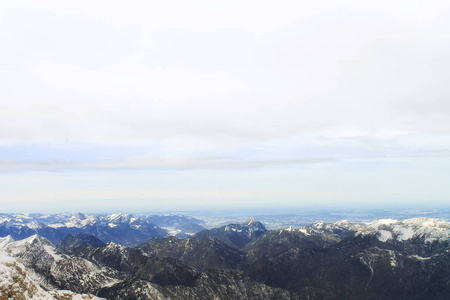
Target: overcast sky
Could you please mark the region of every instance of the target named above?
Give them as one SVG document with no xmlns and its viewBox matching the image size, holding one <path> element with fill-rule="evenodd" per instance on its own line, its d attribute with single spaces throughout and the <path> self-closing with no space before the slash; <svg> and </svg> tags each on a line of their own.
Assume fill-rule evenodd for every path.
<svg viewBox="0 0 450 300">
<path fill-rule="evenodd" d="M 6 211 L 44 211 L 169 210 L 235 207 L 374 207 L 446 206 L 450 194 L 450 2 L 441 1 L 208 1 L 9 1 L 0 4 L 0 201 Z"/>
</svg>

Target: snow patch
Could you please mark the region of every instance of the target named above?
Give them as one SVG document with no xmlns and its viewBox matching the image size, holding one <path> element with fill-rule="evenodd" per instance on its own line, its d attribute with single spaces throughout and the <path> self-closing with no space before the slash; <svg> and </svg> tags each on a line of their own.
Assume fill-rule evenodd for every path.
<svg viewBox="0 0 450 300">
<path fill-rule="evenodd" d="M 299 229 L 299 232 L 303 233 L 304 235 L 308 236 L 312 235 L 303 227 Z"/>
<path fill-rule="evenodd" d="M 422 261 L 430 260 L 432 258 L 430 257 L 423 257 L 416 255 L 410 255 L 407 257 L 415 259 Z"/>
<path fill-rule="evenodd" d="M 395 225 L 394 230 L 397 234 L 398 232 L 397 240 L 402 241 L 404 241 L 410 239 L 414 236 L 414 232 L 413 228 L 410 227 L 396 226 Z"/>
<path fill-rule="evenodd" d="M 290 226 L 287 228 L 283 230 L 286 231 L 291 232 L 295 230 L 292 226 Z"/>
<path fill-rule="evenodd" d="M 43 246 L 45 251 L 52 256 L 55 260 L 56 261 L 60 261 L 64 259 L 62 256 L 56 253 L 52 246 L 48 245 L 45 245 Z"/>
<path fill-rule="evenodd" d="M 392 233 L 388 231 L 384 230 L 379 230 L 377 235 L 379 240 L 383 242 L 385 242 L 390 239 L 392 239 Z"/>
<path fill-rule="evenodd" d="M 418 239 L 426 243 L 436 242 L 434 241 L 444 242 L 450 240 L 450 223 L 439 219 L 423 218 L 414 218 L 409 220 L 399 221 L 389 219 L 379 220 L 366 224 L 362 224 L 358 225 L 359 229 L 358 234 L 367 235 L 376 235 L 381 241 L 385 242 L 390 239 L 395 239 L 399 241 L 404 241 L 414 239 Z"/>
</svg>

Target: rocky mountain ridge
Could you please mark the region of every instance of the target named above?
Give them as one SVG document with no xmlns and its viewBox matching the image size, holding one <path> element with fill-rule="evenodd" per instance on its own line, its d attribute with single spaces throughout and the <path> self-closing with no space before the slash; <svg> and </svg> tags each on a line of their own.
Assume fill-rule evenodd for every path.
<svg viewBox="0 0 450 300">
<path fill-rule="evenodd" d="M 153 237 L 165 237 L 171 235 L 188 236 L 204 229 L 201 225 L 202 221 L 191 217 L 176 215 L 154 215 L 138 216 L 130 214 L 122 214 L 118 213 L 109 215 L 104 215 L 75 213 L 73 214 L 56 214 L 52 215 L 34 214 L 0 214 L 0 237 L 10 235 L 15 239 L 23 239 L 31 236 L 37 234 L 50 240 L 53 244 L 57 244 L 62 238 L 69 234 L 85 234 L 92 235 L 105 242 L 113 242 L 129 246 L 134 246 L 144 242 Z"/>
<path fill-rule="evenodd" d="M 401 221 L 391 220 L 378 220 L 370 223 L 352 224 L 346 220 L 330 224 L 319 221 L 307 226 L 277 230 L 266 230 L 263 224 L 253 219 L 240 224 L 231 224 L 211 230 L 205 230 L 186 238 L 168 237 L 155 237 L 136 247 L 129 247 L 112 242 L 105 243 L 97 238 L 86 234 L 67 235 L 55 246 L 48 240 L 37 235 L 16 242 L 11 236 L 0 239 L 0 251 L 18 261 L 37 287 L 50 294 L 64 289 L 77 293 L 91 294 L 109 299 L 210 299 L 214 297 L 220 299 L 337 299 L 446 299 L 450 293 L 450 224 L 444 220 L 421 218 Z M 108 219 L 117 223 L 138 224 L 132 217 L 116 215 Z"/>
<path fill-rule="evenodd" d="M 39 277 L 35 275 L 32 269 L 26 267 L 17 256 L 24 252 L 22 250 L 25 244 L 40 243 L 38 236 L 24 241 L 15 242 L 11 237 L 0 239 L 0 299 L 14 299 L 57 300 L 98 300 L 102 299 L 90 294 L 79 294 L 71 291 L 54 289 L 51 291 L 44 290 L 41 286 Z M 52 251 L 50 255 L 54 254 Z"/>
</svg>

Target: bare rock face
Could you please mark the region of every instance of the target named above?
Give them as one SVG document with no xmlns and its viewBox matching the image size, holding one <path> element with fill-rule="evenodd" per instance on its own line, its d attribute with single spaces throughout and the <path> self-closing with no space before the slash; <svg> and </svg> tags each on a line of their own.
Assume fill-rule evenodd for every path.
<svg viewBox="0 0 450 300">
<path fill-rule="evenodd" d="M 208 237 L 217 239 L 231 246 L 239 249 L 244 247 L 250 242 L 256 239 L 267 231 L 264 225 L 260 222 L 252 218 L 241 224 L 231 224 L 217 228 L 209 230 L 204 230 L 194 235 L 195 238 L 203 238 Z"/>
<path fill-rule="evenodd" d="M 8 253 L 22 262 L 27 269 L 33 272 L 33 276 L 39 281 L 41 286 L 47 289 L 65 289 L 80 293 L 87 293 L 115 280 L 107 275 L 105 271 L 95 264 L 81 257 L 73 257 L 60 252 L 49 240 L 39 236 L 35 235 L 26 239 L 14 242 L 11 238 L 7 243 L 5 237 L 0 244 L 0 249 Z"/>
<path fill-rule="evenodd" d="M 26 267 L 15 258 L 10 256 L 9 254 L 3 251 L 0 251 L 0 300 L 26 300 L 30 299 L 43 300 L 70 300 L 75 299 L 98 300 L 102 299 L 90 294 L 78 294 L 71 291 L 59 291 L 61 290 L 46 291 L 39 286 L 36 282 L 34 276 L 30 275 Z"/>
<path fill-rule="evenodd" d="M 352 225 L 347 220 L 329 224 L 319 221 L 304 227 L 267 231 L 263 225 L 252 219 L 242 224 L 233 224 L 212 230 L 204 231 L 192 238 L 154 238 L 134 248 L 111 242 L 105 244 L 93 236 L 81 235 L 70 235 L 63 239 L 56 247 L 48 240 L 37 235 L 17 241 L 10 237 L 0 238 L 0 299 L 97 299 L 101 297 L 112 299 L 293 299 L 323 300 L 354 299 L 391 300 L 447 299 L 450 294 L 450 223 L 441 220 L 418 218 L 403 221 L 389 220 L 379 220 L 369 223 Z M 129 224 L 139 224 L 132 216 L 119 214 L 111 217 L 109 222 Z M 90 221 L 84 216 L 73 216 L 71 223 L 76 224 Z"/>
<path fill-rule="evenodd" d="M 144 252 L 150 255 L 154 255 L 161 258 L 165 257 L 179 260 L 185 264 L 196 269 L 198 271 L 202 271 L 207 269 L 218 268 L 243 269 L 245 266 L 245 253 L 228 245 L 221 241 L 214 238 L 185 238 L 181 239 L 174 237 L 166 238 L 154 238 L 139 246 Z"/>
<path fill-rule="evenodd" d="M 331 235 L 340 234 L 347 235 L 345 227 L 355 233 L 337 242 L 321 247 L 314 246 L 304 247 L 301 243 L 277 254 L 270 254 L 257 260 L 245 272 L 250 278 L 268 285 L 289 289 L 311 299 L 444 299 L 450 294 L 450 268 L 449 223 L 439 220 L 421 218 L 402 221 L 390 220 L 380 220 L 366 224 L 350 225 L 344 222 L 339 229 L 331 224 L 316 223 L 309 227 L 308 233 L 317 232 Z M 256 244 L 254 249 L 259 249 Z"/>
<path fill-rule="evenodd" d="M 147 254 L 141 249 L 137 248 L 130 248 L 113 243 L 109 243 L 94 250 L 86 258 L 98 265 L 115 270 L 120 273 L 121 278 L 134 278 L 147 280 L 160 285 L 175 285 L 182 284 L 192 279 L 197 273 L 195 270 L 176 259 L 168 257 L 159 257 Z"/>
<path fill-rule="evenodd" d="M 262 300 L 267 299 L 301 299 L 294 293 L 283 289 L 270 287 L 261 283 L 256 282 L 247 277 L 243 276 L 241 272 L 231 270 L 216 269 L 206 271 L 200 274 L 188 285 L 183 285 L 162 287 L 146 282 L 137 280 L 129 282 L 123 282 L 111 287 L 105 288 L 99 291 L 98 295 L 112 300 L 117 299 L 191 299 L 206 299 L 240 299 L 249 300 L 258 299 Z"/>
</svg>

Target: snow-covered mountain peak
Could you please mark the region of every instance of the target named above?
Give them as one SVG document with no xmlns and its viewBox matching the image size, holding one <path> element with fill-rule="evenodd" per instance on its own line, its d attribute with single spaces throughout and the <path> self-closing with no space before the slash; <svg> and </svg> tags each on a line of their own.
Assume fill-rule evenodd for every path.
<svg viewBox="0 0 450 300">
<path fill-rule="evenodd" d="M 95 300 L 99 300 L 104 298 L 99 298 L 92 295 L 84 294 L 79 294 L 69 291 L 58 290 L 46 291 L 39 286 L 34 277 L 35 275 L 33 271 L 31 276 L 28 270 L 17 258 L 11 256 L 4 251 L 0 250 L 0 299 L 10 299 L 33 300 L 56 300 L 60 299 L 69 300 L 81 300 L 86 299 Z"/>
<path fill-rule="evenodd" d="M 19 241 L 15 241 L 11 238 L 8 239 L 8 237 L 4 238 L 0 242 L 0 249 L 7 252 L 16 257 L 18 257 L 26 261 L 46 260 L 47 261 L 60 261 L 66 257 L 57 253 L 56 248 L 50 241 L 38 235 L 34 235 L 30 237 Z"/>
<path fill-rule="evenodd" d="M 243 224 L 246 226 L 249 226 L 256 222 L 257 222 L 254 217 L 250 217 L 250 218 L 246 220 Z"/>
<path fill-rule="evenodd" d="M 252 217 L 243 223 L 241 224 L 244 226 L 249 228 L 258 229 L 256 230 L 261 229 L 266 230 L 265 226 L 263 224 Z"/>
<path fill-rule="evenodd" d="M 319 230 L 324 229 L 324 228 L 326 224 L 321 220 L 317 220 L 319 221 L 314 222 L 310 227 L 314 229 Z"/>
<path fill-rule="evenodd" d="M 109 242 L 105 245 L 104 249 L 107 250 L 111 251 L 122 250 L 126 249 L 126 247 L 122 245 L 112 242 Z"/>
<path fill-rule="evenodd" d="M 106 217 L 105 216 L 105 221 L 109 222 L 110 223 L 116 223 L 114 224 L 121 223 L 132 223 L 139 219 L 135 216 L 131 214 L 127 214 L 117 213 L 115 214 L 110 215 Z"/>
<path fill-rule="evenodd" d="M 102 253 L 108 255 L 115 255 L 120 254 L 120 256 L 126 256 L 125 253 L 127 253 L 127 247 L 124 246 L 113 242 L 109 242 L 102 247 L 100 248 Z"/>
<path fill-rule="evenodd" d="M 6 223 L 7 222 L 11 222 L 12 218 L 11 220 L 11 217 L 3 215 L 0 215 L 0 224 Z"/>
<path fill-rule="evenodd" d="M 42 243 L 44 238 L 41 239 L 38 234 L 35 234 L 25 239 L 16 242 L 21 244 L 25 243 L 29 244 L 40 243 L 40 244 Z M 45 241 L 49 241 L 47 240 L 45 239 Z"/>
<path fill-rule="evenodd" d="M 289 226 L 289 227 L 282 230 L 283 231 L 291 232 L 296 231 L 294 230 L 296 229 L 291 226 Z"/>
<path fill-rule="evenodd" d="M 26 224 L 27 227 L 31 229 L 37 229 L 44 228 L 45 226 L 45 224 L 40 223 L 37 221 L 33 221 L 31 222 Z"/>
<path fill-rule="evenodd" d="M 332 225 L 335 227 L 344 228 L 349 228 L 353 225 L 347 220 L 342 220 L 340 221 L 336 222 Z"/>
<path fill-rule="evenodd" d="M 406 224 L 414 226 L 419 226 L 424 227 L 422 226 L 428 227 L 446 229 L 450 229 L 450 223 L 440 219 L 422 217 L 420 218 L 414 218 L 403 221 L 404 224 Z"/>
<path fill-rule="evenodd" d="M 43 238 L 36 234 L 27 238 L 13 242 L 16 246 L 36 245 L 49 244 L 51 244 L 47 239 Z"/>
<path fill-rule="evenodd" d="M 388 219 L 378 220 L 361 226 L 360 230 L 357 234 L 368 235 L 376 235 L 379 240 L 385 242 L 391 240 L 403 241 L 416 239 L 425 242 L 425 243 L 438 241 L 441 242 L 449 241 L 450 237 L 450 223 L 439 219 L 423 218 L 415 218 L 402 221 Z"/>
<path fill-rule="evenodd" d="M 257 235 L 261 234 L 267 231 L 267 230 L 264 225 L 260 222 L 251 217 L 245 222 L 241 225 L 239 229 L 244 229 L 244 231 L 248 231 L 247 236 L 250 238 Z"/>
<path fill-rule="evenodd" d="M 77 213 L 73 214 L 69 217 L 62 220 L 61 221 L 63 222 L 61 222 L 56 223 L 48 225 L 54 228 L 63 227 L 74 228 L 72 227 L 79 228 L 84 227 L 84 226 L 93 224 L 99 221 L 99 217 L 95 215 L 91 215 L 87 216 L 81 213 Z"/>
<path fill-rule="evenodd" d="M 397 224 L 401 223 L 400 222 L 400 221 L 392 219 L 378 219 L 380 220 L 376 220 L 367 224 L 368 227 L 378 228 L 381 226 L 387 226 Z"/>
<path fill-rule="evenodd" d="M 86 219 L 86 216 L 82 213 L 78 212 L 73 214 L 72 214 L 70 218 L 68 219 L 73 220 L 82 220 Z"/>
<path fill-rule="evenodd" d="M 321 235 L 325 234 L 331 237 L 340 239 L 348 237 L 352 235 L 358 231 L 355 226 L 356 225 L 351 224 L 348 220 L 344 220 L 338 221 L 334 223 L 326 223 L 321 220 L 319 220 L 308 226 L 299 227 L 299 231 L 306 235 L 317 235 L 317 234 Z"/>
<path fill-rule="evenodd" d="M 1 249 L 8 244 L 15 241 L 11 236 L 12 235 L 8 235 L 8 236 L 1 238 L 0 239 L 0 249 Z"/>
</svg>

